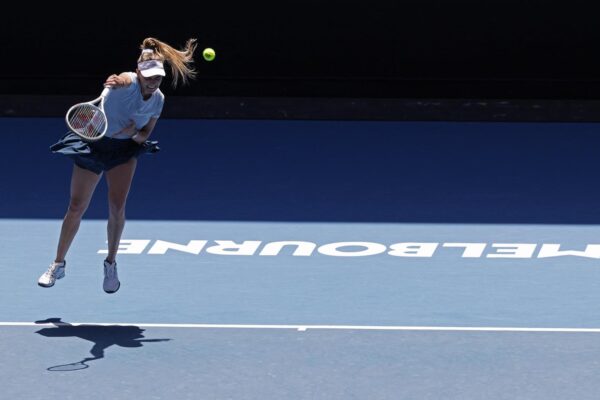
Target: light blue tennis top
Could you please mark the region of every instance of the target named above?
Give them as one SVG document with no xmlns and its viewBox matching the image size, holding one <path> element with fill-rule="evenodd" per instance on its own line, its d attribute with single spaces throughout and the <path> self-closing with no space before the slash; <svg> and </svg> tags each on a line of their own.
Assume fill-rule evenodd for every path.
<svg viewBox="0 0 600 400">
<path fill-rule="evenodd" d="M 164 100 L 164 95 L 158 88 L 148 100 L 144 100 L 141 93 L 140 85 L 136 73 L 128 72 L 132 82 L 128 87 L 116 88 L 111 89 L 105 99 L 104 104 L 104 108 L 108 122 L 108 128 L 105 136 L 117 139 L 130 139 L 130 134 L 119 133 L 134 120 L 137 130 L 141 129 L 149 122 L 150 118 L 159 118 L 163 108 Z"/>
</svg>

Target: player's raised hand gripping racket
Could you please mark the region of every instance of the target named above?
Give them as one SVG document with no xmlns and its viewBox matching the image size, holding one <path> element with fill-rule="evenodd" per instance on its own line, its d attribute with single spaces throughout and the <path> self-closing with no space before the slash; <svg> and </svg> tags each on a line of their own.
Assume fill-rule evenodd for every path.
<svg viewBox="0 0 600 400">
<path fill-rule="evenodd" d="M 86 141 L 91 142 L 99 140 L 105 135 L 108 126 L 107 119 L 104 109 L 104 100 L 111 88 L 105 87 L 100 96 L 92 101 L 79 103 L 70 107 L 66 114 L 66 122 L 69 129 Z"/>
</svg>

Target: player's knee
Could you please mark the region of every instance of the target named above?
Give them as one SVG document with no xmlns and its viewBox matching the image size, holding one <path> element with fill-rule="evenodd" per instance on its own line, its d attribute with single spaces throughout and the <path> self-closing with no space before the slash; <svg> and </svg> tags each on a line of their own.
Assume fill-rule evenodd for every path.
<svg viewBox="0 0 600 400">
<path fill-rule="evenodd" d="M 80 216 L 84 214 L 88 206 L 89 202 L 81 200 L 76 198 L 72 198 L 69 203 L 68 210 L 68 212 L 75 215 Z"/>
<path fill-rule="evenodd" d="M 109 201 L 109 212 L 111 217 L 116 218 L 124 218 L 125 215 L 126 201 L 124 200 L 120 201 Z"/>
</svg>

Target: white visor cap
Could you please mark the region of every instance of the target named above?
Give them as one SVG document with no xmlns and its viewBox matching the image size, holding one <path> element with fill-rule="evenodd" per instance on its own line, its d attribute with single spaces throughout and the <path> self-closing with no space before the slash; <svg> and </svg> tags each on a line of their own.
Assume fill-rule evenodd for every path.
<svg viewBox="0 0 600 400">
<path fill-rule="evenodd" d="M 165 76 L 165 71 L 162 62 L 157 60 L 146 60 L 138 63 L 138 68 L 142 76 L 146 77 L 157 76 L 155 75 Z"/>
</svg>

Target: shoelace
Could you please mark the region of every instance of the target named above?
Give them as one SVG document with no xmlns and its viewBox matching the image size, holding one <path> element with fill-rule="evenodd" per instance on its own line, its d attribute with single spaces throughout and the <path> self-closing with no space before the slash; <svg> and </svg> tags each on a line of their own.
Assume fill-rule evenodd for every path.
<svg viewBox="0 0 600 400">
<path fill-rule="evenodd" d="M 63 265 L 52 263 L 49 267 L 47 271 L 45 273 L 46 276 L 52 276 L 56 273 L 59 268 L 63 267 Z"/>
<path fill-rule="evenodd" d="M 110 264 L 107 262 L 105 262 L 105 266 L 106 276 L 110 278 L 114 278 L 116 271 L 116 263 Z"/>
</svg>

